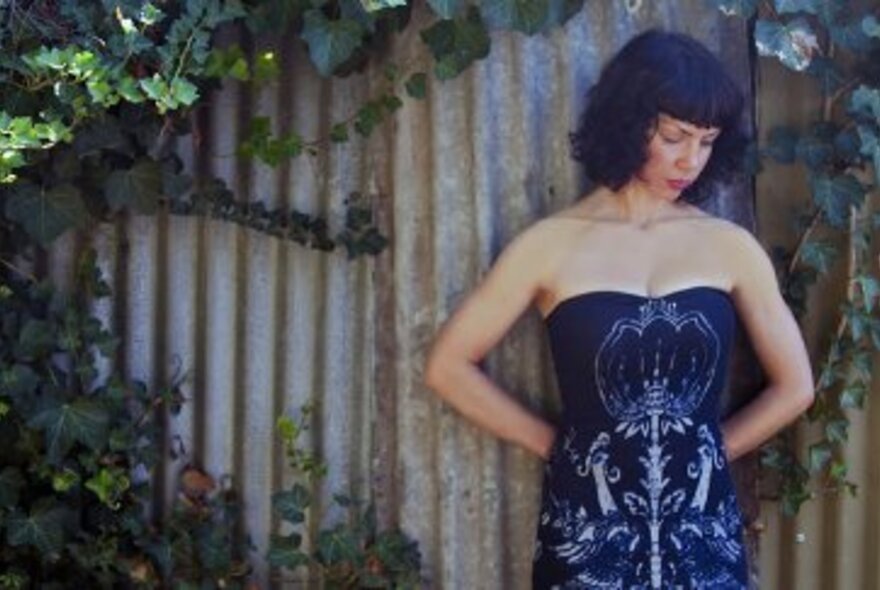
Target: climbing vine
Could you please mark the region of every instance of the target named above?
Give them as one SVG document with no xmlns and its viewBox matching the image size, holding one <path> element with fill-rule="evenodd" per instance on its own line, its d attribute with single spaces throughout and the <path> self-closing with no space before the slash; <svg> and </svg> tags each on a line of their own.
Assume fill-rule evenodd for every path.
<svg viewBox="0 0 880 590">
<path fill-rule="evenodd" d="M 176 386 L 157 392 L 119 379 L 99 380 L 93 351 L 111 352 L 114 338 L 79 306 L 57 307 L 50 288 L 37 281 L 22 281 L 9 260 L 49 245 L 68 230 L 84 230 L 128 212 L 210 216 L 323 251 L 344 247 L 350 257 L 380 253 L 388 241 L 374 225 L 369 195 L 351 194 L 341 221 L 302 211 L 273 209 L 235 194 L 221 179 L 190 176 L 173 149 L 176 137 L 199 133 L 196 114 L 225 80 L 258 87 L 275 82 L 280 70 L 278 48 L 249 49 L 217 42 L 220 27 L 236 27 L 250 37 L 281 31 L 300 39 L 319 74 L 343 76 L 365 69 L 409 23 L 413 4 L 400 0 L 190 0 L 186 2 L 23 0 L 0 4 L 0 251 L 4 264 L 0 303 L 4 308 L 0 433 L 11 449 L 0 472 L 0 522 L 5 540 L 0 559 L 11 566 L 0 575 L 1 587 L 26 587 L 36 571 L 43 581 L 75 571 L 89 582 L 122 578 L 149 585 L 173 578 L 198 583 L 208 579 L 234 586 L 246 578 L 246 553 L 232 534 L 235 502 L 230 490 L 200 487 L 197 470 L 185 472 L 183 503 L 168 530 L 147 530 L 135 516 L 149 481 L 136 476 L 155 463 L 155 446 L 139 444 L 156 434 L 151 411 L 180 404 Z M 843 457 L 853 411 L 863 408 L 870 385 L 873 355 L 880 347 L 880 283 L 873 254 L 880 217 L 875 211 L 880 179 L 880 34 L 877 9 L 838 0 L 712 0 L 726 15 L 753 19 L 757 53 L 815 79 L 818 116 L 808 127 L 768 129 L 752 154 L 757 171 L 765 158 L 805 169 L 809 180 L 809 205 L 799 220 L 800 238 L 794 248 L 774 250 L 786 299 L 802 318 L 809 289 L 844 265 L 847 284 L 834 331 L 823 344 L 816 377 L 817 400 L 806 419 L 822 428 L 802 458 L 789 430 L 764 449 L 761 462 L 777 476 L 783 510 L 794 514 L 804 502 L 824 490 L 856 490 Z M 270 119 L 256 114 L 235 156 L 272 167 L 296 157 L 312 157 L 328 146 L 369 135 L 407 100 L 425 97 L 428 78 L 451 79 L 490 53 L 492 29 L 509 29 L 532 35 L 560 26 L 581 9 L 584 0 L 426 0 L 436 19 L 419 32 L 433 64 L 383 63 L 384 86 L 321 137 L 306 138 L 295 131 L 273 133 Z M 324 568 L 326 579 L 342 586 L 367 583 L 416 584 L 418 552 L 402 534 L 376 531 L 371 509 L 352 505 L 353 522 L 320 534 L 308 555 L 298 527 L 309 499 L 302 487 L 278 493 L 273 506 L 289 531 L 272 539 L 269 562 L 292 570 L 307 565 Z M 82 293 L 96 298 L 106 294 L 99 279 L 86 276 Z M 282 434 L 290 448 L 301 426 L 283 421 Z M 318 468 L 297 457 L 290 464 L 312 478 Z"/>
<path fill-rule="evenodd" d="M 856 494 L 857 483 L 850 479 L 844 453 L 850 429 L 850 413 L 864 408 L 871 384 L 873 355 L 880 349 L 880 287 L 875 235 L 880 226 L 880 213 L 876 213 L 880 180 L 880 12 L 876 6 L 859 9 L 855 3 L 841 1 L 797 0 L 719 0 L 715 2 L 726 14 L 755 19 L 754 40 L 759 55 L 779 63 L 814 80 L 815 119 L 802 128 L 781 127 L 765 130 L 755 155 L 758 168 L 763 158 L 804 170 L 810 186 L 804 209 L 795 219 L 799 236 L 793 248 L 775 247 L 773 251 L 785 297 L 798 317 L 804 317 L 810 288 L 842 271 L 845 277 L 844 298 L 837 307 L 834 331 L 824 336 L 816 365 L 816 401 L 804 419 L 820 427 L 818 436 L 809 441 L 806 456 L 799 454 L 791 428 L 763 449 L 762 463 L 777 480 L 783 512 L 794 515 L 805 501 L 825 492 L 845 490 Z"/>
</svg>

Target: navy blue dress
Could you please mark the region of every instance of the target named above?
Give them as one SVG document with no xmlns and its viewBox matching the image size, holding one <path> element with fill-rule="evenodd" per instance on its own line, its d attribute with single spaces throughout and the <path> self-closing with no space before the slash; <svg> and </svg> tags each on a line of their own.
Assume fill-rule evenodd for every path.
<svg viewBox="0 0 880 590">
<path fill-rule="evenodd" d="M 533 574 L 533 588 L 620 589 L 747 589 L 746 553 L 742 541 L 742 521 L 719 430 L 718 399 L 726 378 L 728 354 L 737 321 L 730 294 L 716 287 L 698 286 L 655 298 L 617 291 L 592 291 L 564 299 L 547 317 L 546 324 L 564 408 L 557 437 L 545 467 L 542 506 L 538 525 Z"/>
</svg>

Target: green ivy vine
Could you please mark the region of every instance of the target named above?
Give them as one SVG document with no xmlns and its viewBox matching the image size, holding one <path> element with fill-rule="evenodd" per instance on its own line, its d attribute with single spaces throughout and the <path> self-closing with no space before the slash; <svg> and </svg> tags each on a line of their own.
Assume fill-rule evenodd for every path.
<svg viewBox="0 0 880 590">
<path fill-rule="evenodd" d="M 804 419 L 819 426 L 820 434 L 809 442 L 805 457 L 800 454 L 790 428 L 763 449 L 762 464 L 776 480 L 783 512 L 794 515 L 805 501 L 828 492 L 846 490 L 855 495 L 858 484 L 850 479 L 844 453 L 850 429 L 850 412 L 864 409 L 871 384 L 874 354 L 880 349 L 880 284 L 877 259 L 872 259 L 880 217 L 877 211 L 880 171 L 880 8 L 839 0 L 715 0 L 725 14 L 755 19 L 754 39 L 758 54 L 814 79 L 816 118 L 803 128 L 778 127 L 770 129 L 754 153 L 758 173 L 762 158 L 805 169 L 809 182 L 809 203 L 795 220 L 799 237 L 793 248 L 775 247 L 773 251 L 785 297 L 798 318 L 805 314 L 808 290 L 843 265 L 846 283 L 845 296 L 837 308 L 836 328 L 823 341 L 816 365 L 816 401 Z"/>
<path fill-rule="evenodd" d="M 409 25 L 412 5 L 402 0 L 190 0 L 186 2 L 27 0 L 0 4 L 0 255 L 3 261 L 0 435 L 8 450 L 0 470 L 0 563 L 5 563 L 0 586 L 11 589 L 82 578 L 84 584 L 114 584 L 120 577 L 149 587 L 173 579 L 185 584 L 234 587 L 247 578 L 247 554 L 234 532 L 236 503 L 233 491 L 193 469 L 181 474 L 182 493 L 165 529 L 144 522 L 140 509 L 148 494 L 148 473 L 158 458 L 156 411 L 177 409 L 181 401 L 177 385 L 155 392 L 114 375 L 99 375 L 94 354 L 111 354 L 116 339 L 86 312 L 85 302 L 108 294 L 92 264 L 82 264 L 77 298 L 64 304 L 46 283 L 19 277 L 9 260 L 52 242 L 66 231 L 86 229 L 129 211 L 214 217 L 320 250 L 343 246 L 350 257 L 379 253 L 388 244 L 373 223 L 370 196 L 351 194 L 340 230 L 332 232 L 330 220 L 305 212 L 274 209 L 241 199 L 219 179 L 190 178 L 172 148 L 175 137 L 198 132 L 195 114 L 226 79 L 258 87 L 279 77 L 278 48 L 250 51 L 216 42 L 218 27 L 241 27 L 251 36 L 282 32 L 302 40 L 318 73 L 345 77 L 380 59 L 386 86 L 330 129 L 326 137 L 306 138 L 292 132 L 274 135 L 270 119 L 257 115 L 236 155 L 272 167 L 358 136 L 367 137 L 408 99 L 424 98 L 429 77 L 451 79 L 490 53 L 492 29 L 509 29 L 533 36 L 560 26 L 581 9 L 584 0 L 426 0 L 436 18 L 418 33 L 434 64 L 388 63 L 383 54 L 390 39 Z M 794 248 L 774 250 L 785 295 L 798 316 L 804 315 L 807 291 L 842 261 L 846 264 L 847 293 L 838 310 L 837 329 L 824 345 L 816 379 L 817 401 L 806 419 L 822 429 L 802 458 L 789 430 L 764 449 L 761 462 L 777 476 L 783 511 L 795 514 L 804 501 L 825 490 L 856 489 L 843 458 L 851 412 L 864 406 L 871 379 L 873 354 L 880 348 L 880 283 L 871 253 L 880 218 L 875 211 L 880 176 L 880 25 L 876 7 L 860 11 L 844 0 L 712 0 L 727 15 L 753 19 L 757 52 L 814 78 L 821 107 L 814 123 L 803 129 L 773 128 L 751 153 L 757 173 L 764 158 L 807 168 L 811 206 L 800 219 L 801 236 Z M 268 560 L 291 571 L 305 565 L 322 568 L 325 583 L 341 586 L 418 584 L 418 551 L 398 532 L 377 532 L 372 510 L 342 496 L 336 500 L 351 507 L 351 518 L 304 544 L 302 524 L 310 498 L 308 485 L 298 484 L 273 496 L 273 505 L 287 532 L 272 538 Z M 321 476 L 321 463 L 292 451 L 305 423 L 286 420 L 279 425 L 294 470 L 309 481 Z"/>
<path fill-rule="evenodd" d="M 184 400 L 178 379 L 166 387 L 152 389 L 144 383 L 123 378 L 118 372 L 101 368 L 114 353 L 118 342 L 88 310 L 93 303 L 111 295 L 96 266 L 93 250 L 80 259 L 71 296 L 58 293 L 49 283 L 11 274 L 0 283 L 0 442 L 4 450 L 0 459 L 0 589 L 47 588 L 176 587 L 181 588 L 214 587 L 242 588 L 250 569 L 246 557 L 247 549 L 235 530 L 238 504 L 231 489 L 213 492 L 193 488 L 190 474 L 182 474 L 181 494 L 161 523 L 149 520 L 144 509 L 152 501 L 151 473 L 159 461 L 163 435 L 159 417 L 178 413 Z"/>
</svg>

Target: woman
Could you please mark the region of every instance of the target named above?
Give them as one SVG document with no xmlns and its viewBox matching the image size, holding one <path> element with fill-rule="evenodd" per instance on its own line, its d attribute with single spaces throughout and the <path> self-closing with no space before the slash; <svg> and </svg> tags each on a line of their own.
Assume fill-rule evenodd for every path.
<svg viewBox="0 0 880 590">
<path fill-rule="evenodd" d="M 573 152 L 597 188 L 570 207 L 530 226 L 505 249 L 483 281 L 446 323 L 431 350 L 426 369 L 426 384 L 472 421 L 497 436 L 523 447 L 546 461 L 542 506 L 538 527 L 533 579 L 535 588 L 746 588 L 747 582 L 741 518 L 727 464 L 758 446 L 808 407 L 813 400 L 812 373 L 798 326 L 781 296 L 772 265 L 758 242 L 746 230 L 694 207 L 738 167 L 744 142 L 740 129 L 743 97 L 718 60 L 691 37 L 653 30 L 632 39 L 606 66 L 588 96 L 588 105 L 572 138 Z M 532 303 L 545 318 L 564 408 L 558 424 L 549 423 L 525 409 L 480 371 L 477 364 Z M 767 386 L 753 401 L 722 423 L 718 416 L 718 396 L 726 377 L 728 353 L 738 315 L 767 377 Z"/>
</svg>

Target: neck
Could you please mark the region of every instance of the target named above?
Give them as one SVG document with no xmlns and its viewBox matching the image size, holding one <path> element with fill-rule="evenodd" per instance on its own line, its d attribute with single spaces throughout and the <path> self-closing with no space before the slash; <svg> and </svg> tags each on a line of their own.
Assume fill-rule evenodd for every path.
<svg viewBox="0 0 880 590">
<path fill-rule="evenodd" d="M 669 201 L 659 197 L 647 191 L 644 186 L 636 182 L 631 182 L 616 192 L 607 189 L 607 200 L 617 218 L 624 222 L 639 226 L 647 226 L 654 222 L 676 214 L 676 211 L 681 209 L 681 205 L 673 201 Z"/>
</svg>

